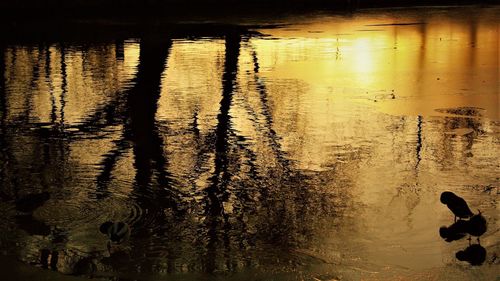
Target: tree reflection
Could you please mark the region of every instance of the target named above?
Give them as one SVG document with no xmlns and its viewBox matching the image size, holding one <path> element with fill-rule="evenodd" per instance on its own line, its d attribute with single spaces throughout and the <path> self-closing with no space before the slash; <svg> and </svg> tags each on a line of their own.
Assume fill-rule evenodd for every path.
<svg viewBox="0 0 500 281">
<path fill-rule="evenodd" d="M 217 117 L 218 122 L 216 129 L 215 154 L 215 169 L 214 174 L 211 179 L 211 183 L 205 191 L 207 197 L 206 208 L 208 235 L 207 253 L 205 259 L 205 263 L 204 270 L 211 273 L 215 271 L 216 267 L 216 253 L 220 247 L 226 249 L 229 247 L 229 240 L 228 233 L 229 227 L 227 214 L 224 213 L 223 204 L 228 201 L 228 192 L 227 188 L 230 180 L 230 176 L 228 169 L 230 164 L 228 159 L 229 145 L 228 140 L 231 130 L 230 117 L 229 113 L 232 101 L 233 94 L 237 85 L 235 84 L 237 74 L 238 58 L 240 50 L 240 35 L 236 34 L 230 34 L 226 36 L 226 46 L 224 70 L 222 80 L 222 96 L 219 113 Z M 222 230 L 224 234 L 223 239 L 223 246 L 219 244 L 218 232 Z"/>
<path fill-rule="evenodd" d="M 74 51 L 70 45 L 43 45 L 36 54 L 30 54 L 34 60 L 30 75 L 33 93 L 45 84 L 48 95 L 48 118 L 42 122 L 34 122 L 31 116 L 34 105 L 25 103 L 20 119 L 16 117 L 16 125 L 28 128 L 24 142 L 31 147 L 19 153 L 20 164 L 14 166 L 8 173 L 28 179 L 34 178 L 27 173 L 34 171 L 43 175 L 37 183 L 8 184 L 32 195 L 47 190 L 51 195 L 36 208 L 47 208 L 53 211 L 85 203 L 92 208 L 107 204 L 117 208 L 124 204 L 135 205 L 140 211 L 131 224 L 132 233 L 129 246 L 111 253 L 90 246 L 84 251 L 73 250 L 67 242 L 70 238 L 86 244 L 85 239 L 72 237 L 79 228 L 66 221 L 60 222 L 47 215 L 49 222 L 39 221 L 33 215 L 18 218 L 19 227 L 31 236 L 24 239 L 35 241 L 34 236 L 46 236 L 50 246 L 34 245 L 28 250 L 39 254 L 36 262 L 69 274 L 87 274 L 93 271 L 130 271 L 153 272 L 199 271 L 214 273 L 261 265 L 265 266 L 279 254 L 279 266 L 294 267 L 300 258 L 289 253 L 295 248 L 307 245 L 328 219 L 341 213 L 349 196 L 343 189 L 327 191 L 337 173 L 305 172 L 294 169 L 282 146 L 280 137 L 274 128 L 273 109 L 270 105 L 268 90 L 261 76 L 257 52 L 251 46 L 252 34 L 232 27 L 223 31 L 225 50 L 222 69 L 220 93 L 216 122 L 205 130 L 200 129 L 199 106 L 182 117 L 191 120 L 187 131 L 177 132 L 170 128 L 168 122 L 158 120 L 158 104 L 165 85 L 162 81 L 173 44 L 171 35 L 161 32 L 144 35 L 140 38 L 138 64 L 132 80 L 127 82 L 130 87 L 113 88 L 106 102 L 98 103 L 77 122 L 71 122 L 70 100 L 74 94 L 75 60 Z M 195 151 L 189 178 L 193 181 L 206 181 L 201 190 L 184 188 L 172 174 L 174 165 L 166 144 L 170 135 L 190 134 L 195 140 L 195 146 L 183 148 Z M 71 154 L 75 144 L 85 138 L 92 138 L 102 147 L 92 187 L 88 189 L 72 175 L 85 166 L 73 160 Z M 233 113 L 241 109 L 235 98 L 245 99 L 240 90 L 241 82 L 247 82 L 252 88 L 249 95 L 255 95 L 257 103 L 246 102 L 244 110 L 251 125 L 257 129 L 256 141 L 261 142 L 264 150 L 247 141 L 253 137 L 235 129 Z M 131 156 L 132 168 L 126 175 L 132 175 L 131 188 L 122 202 L 114 192 L 113 180 L 121 175 L 119 161 Z M 10 148 L 6 138 L 14 133 L 8 131 L 7 96 L 2 94 L 2 157 L 6 158 Z M 247 52 L 251 55 L 250 81 L 245 81 L 241 72 L 241 56 Z M 124 61 L 123 41 L 118 40 L 112 56 L 115 61 Z M 99 77 L 114 69 L 104 63 L 91 74 Z M 108 209 L 95 223 L 95 229 L 114 212 Z M 81 46 L 82 60 L 91 60 L 91 50 Z M 44 206 L 62 199 L 66 200 L 57 208 Z M 32 170 L 21 172 L 13 169 L 28 165 Z M 0 91 L 4 92 L 5 79 L 1 79 Z M 101 238 L 89 230 L 88 235 L 95 239 Z M 27 189 L 28 184 L 36 185 L 38 190 Z M 334 198 L 341 198 L 342 203 L 333 203 Z M 16 144 L 20 147 L 24 143 L 16 138 Z M 36 96 L 23 97 L 30 102 Z M 2 56 L 2 70 L 7 68 Z"/>
</svg>

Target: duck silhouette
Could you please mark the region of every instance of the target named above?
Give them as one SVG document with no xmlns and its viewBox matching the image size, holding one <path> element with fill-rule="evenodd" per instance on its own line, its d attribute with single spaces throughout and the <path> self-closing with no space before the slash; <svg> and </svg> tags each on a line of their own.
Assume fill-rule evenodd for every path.
<svg viewBox="0 0 500 281">
<path fill-rule="evenodd" d="M 439 229 L 439 233 L 442 238 L 447 242 L 450 242 L 455 241 L 461 239 L 467 235 L 469 227 L 468 221 L 460 220 L 457 221 L 448 227 L 444 226 L 443 226 Z"/>
<path fill-rule="evenodd" d="M 465 200 L 452 192 L 448 191 L 446 191 L 442 193 L 440 197 L 440 201 L 444 204 L 446 204 L 448 208 L 452 211 L 455 217 L 455 222 L 458 216 L 459 219 L 464 219 L 472 217 L 474 215 L 468 206 Z"/>
<path fill-rule="evenodd" d="M 108 249 L 110 248 L 112 243 L 115 244 L 120 244 L 127 240 L 129 238 L 130 234 L 130 228 L 126 223 L 122 222 L 116 222 L 108 221 L 101 224 L 100 229 L 99 227 L 101 233 L 105 234 L 108 238 Z"/>
<path fill-rule="evenodd" d="M 476 266 L 480 265 L 485 261 L 486 257 L 486 249 L 480 245 L 478 244 L 474 244 L 469 246 L 464 250 L 456 252 L 456 258 L 461 261 L 465 261 L 472 265 Z"/>
</svg>

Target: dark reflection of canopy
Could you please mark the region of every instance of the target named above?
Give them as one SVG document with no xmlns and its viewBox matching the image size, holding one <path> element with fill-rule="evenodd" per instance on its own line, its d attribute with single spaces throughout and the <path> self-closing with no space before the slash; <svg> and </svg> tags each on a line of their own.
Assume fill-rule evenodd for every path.
<svg viewBox="0 0 500 281">
<path fill-rule="evenodd" d="M 39 204 L 42 209 L 53 200 L 65 199 L 68 205 L 87 204 L 104 204 L 117 198 L 111 188 L 119 161 L 133 154 L 133 174 L 132 191 L 123 202 L 136 206 L 141 213 L 131 220 L 133 231 L 130 243 L 131 250 L 105 257 L 105 252 L 97 250 L 84 254 L 67 247 L 66 242 L 72 227 L 56 221 L 46 223 L 52 226 L 50 233 L 40 234 L 49 237 L 52 246 L 34 245 L 26 252 L 43 254 L 35 262 L 65 273 L 84 274 L 93 271 L 124 270 L 128 271 L 155 272 L 164 267 L 167 272 L 186 271 L 200 271 L 208 272 L 233 271 L 258 265 L 265 266 L 278 251 L 281 265 L 295 267 L 297 256 L 290 254 L 289 250 L 307 245 L 313 234 L 329 218 L 342 211 L 342 207 L 332 203 L 332 197 L 348 195 L 326 193 L 318 184 L 318 179 L 327 176 L 313 173 L 306 175 L 294 170 L 281 147 L 279 138 L 273 127 L 272 109 L 269 105 L 266 86 L 259 78 L 259 65 L 257 53 L 251 46 L 251 33 L 245 33 L 235 28 L 229 28 L 224 32 L 225 50 L 220 103 L 215 127 L 203 133 L 198 127 L 198 114 L 196 110 L 192 113 L 192 127 L 187 132 L 172 132 L 168 123 L 163 123 L 156 119 L 164 74 L 172 46 L 172 37 L 167 33 L 141 35 L 139 61 L 134 78 L 124 84 L 130 85 L 116 91 L 78 122 L 67 122 L 65 106 L 69 85 L 67 60 L 74 49 L 72 45 L 61 44 L 56 47 L 41 44 L 39 50 L 29 50 L 29 56 L 34 59 L 31 75 L 32 85 L 41 79 L 51 80 L 53 65 L 58 64 L 61 93 L 57 103 L 53 84 L 49 85 L 50 101 L 50 122 L 37 122 L 30 116 L 32 93 L 24 97 L 26 111 L 9 119 L 7 113 L 11 96 L 6 94 L 5 79 L 0 79 L 2 118 L 1 129 L 2 163 L 9 163 L 9 168 L 2 168 L 3 201 L 16 200 L 48 191 L 52 196 Z M 246 107 L 273 154 L 260 155 L 233 126 L 231 113 L 238 90 L 239 58 L 246 47 L 251 52 L 253 67 L 253 79 L 248 83 L 255 86 L 261 109 Z M 169 134 L 193 134 L 197 145 L 185 149 L 196 149 L 196 158 L 192 177 L 201 179 L 203 174 L 210 173 L 204 189 L 190 191 L 182 187 L 168 169 L 171 165 L 166 142 Z M 102 155 L 92 189 L 84 189 L 85 197 L 72 204 L 71 199 L 82 191 L 70 187 L 82 183 L 72 175 L 82 168 L 69 156 L 74 143 L 90 137 L 103 144 L 110 143 L 110 149 Z M 35 208 L 17 222 L 22 230 L 41 224 L 34 214 Z M 3 56 L 7 52 L 14 54 L 8 63 L 15 67 L 15 49 L 2 47 L 0 61 L 1 75 L 8 67 Z M 278 165 L 270 167 L 259 167 L 257 158 L 273 157 Z M 119 62 L 123 57 L 123 40 L 116 40 L 115 44 L 115 59 Z M 32 147 L 17 155 L 12 155 L 11 144 Z M 27 128 L 21 137 L 14 135 L 19 128 Z M 207 161 L 213 161 L 213 169 L 202 168 Z M 81 51 L 88 56 L 91 47 L 81 47 Z M 41 179 L 33 179 L 33 171 L 41 175 Z M 263 115 L 263 125 L 258 123 L 258 115 Z M 102 221 L 94 221 L 96 230 Z M 26 249 L 18 249 L 20 256 Z M 194 197 L 201 197 L 198 204 Z"/>
</svg>

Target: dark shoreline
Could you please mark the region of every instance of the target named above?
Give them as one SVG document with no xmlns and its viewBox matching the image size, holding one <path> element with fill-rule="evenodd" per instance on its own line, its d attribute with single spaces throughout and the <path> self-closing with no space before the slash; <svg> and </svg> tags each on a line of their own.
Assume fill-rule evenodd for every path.
<svg viewBox="0 0 500 281">
<path fill-rule="evenodd" d="M 262 0 L 245 1 L 225 0 L 216 1 L 212 0 L 203 1 L 197 0 L 190 1 L 174 0 L 147 0 L 143 1 L 133 0 L 109 0 L 109 4 L 99 0 L 75 0 L 71 1 L 57 0 L 20 0 L 6 3 L 0 2 L 0 21 L 21 20 L 83 19 L 92 18 L 127 19 L 187 18 L 208 17 L 269 15 L 315 11 L 342 12 L 350 12 L 360 9 L 400 7 L 433 6 L 487 5 L 493 5 L 500 4 L 500 0 L 372 0 L 272 0 L 268 1 Z"/>
<path fill-rule="evenodd" d="M 44 9 L 24 9 L 0 10 L 0 45 L 8 45 L 13 43 L 34 44 L 41 42 L 107 42 L 111 40 L 123 40 L 127 38 L 138 38 L 168 34 L 172 38 L 202 38 L 206 37 L 223 38 L 228 34 L 260 36 L 255 30 L 269 28 L 289 22 L 293 18 L 302 16 L 309 13 L 316 13 L 328 15 L 338 15 L 344 17 L 352 17 L 359 13 L 383 13 L 391 10 L 395 13 L 403 13 L 416 9 L 442 9 L 449 10 L 466 8 L 472 13 L 480 9 L 500 6 L 487 4 L 490 0 L 482 1 L 472 4 L 468 1 L 458 1 L 436 0 L 432 5 L 422 6 L 410 5 L 404 6 L 384 5 L 374 6 L 359 6 L 355 9 L 348 9 L 344 6 L 333 6 L 329 7 L 311 5 L 307 7 L 288 6 L 284 8 L 252 5 L 245 9 L 238 6 L 220 8 L 213 6 L 204 10 L 199 7 L 193 9 L 183 6 L 176 6 L 166 10 L 161 8 L 151 9 L 118 9 L 108 10 L 104 8 L 90 11 L 88 7 L 79 9 L 59 8 L 48 11 Z M 410 1 L 399 1 L 381 0 L 388 4 L 396 2 L 401 3 Z M 430 3 L 426 0 L 412 1 L 412 3 Z M 443 5 L 451 2 L 455 3 L 459 2 L 463 5 Z M 374 0 L 367 0 L 363 3 L 367 3 Z"/>
</svg>

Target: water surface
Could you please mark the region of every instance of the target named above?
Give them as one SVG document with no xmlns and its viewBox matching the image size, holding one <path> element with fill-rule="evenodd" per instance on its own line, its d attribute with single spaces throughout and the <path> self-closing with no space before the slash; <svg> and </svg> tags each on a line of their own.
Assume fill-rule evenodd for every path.
<svg viewBox="0 0 500 281">
<path fill-rule="evenodd" d="M 6 41 L 0 45 L 1 134 L 0 247 L 4 255 L 30 265 L 65 274 L 116 280 L 410 280 L 495 280 L 499 272 L 498 194 L 500 169 L 499 8 L 452 8 L 373 10 L 347 15 L 311 14 L 270 19 L 249 18 L 239 20 L 249 27 L 198 31 L 200 27 L 172 27 L 134 34 L 80 40 L 67 36 Z M 448 243 L 439 236 L 439 226 L 453 224 L 453 215 L 439 201 L 440 192 L 450 189 L 465 198 L 474 211 L 480 210 L 490 226 L 479 242 L 488 253 L 480 267 L 455 259 L 455 253 L 470 246 L 466 239 Z M 128 222 L 132 230 L 129 241 L 108 251 L 105 236 L 99 232 L 99 225 L 107 220 Z"/>
</svg>

